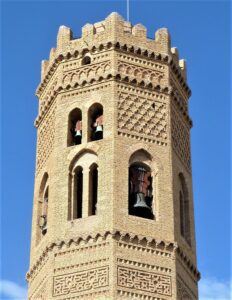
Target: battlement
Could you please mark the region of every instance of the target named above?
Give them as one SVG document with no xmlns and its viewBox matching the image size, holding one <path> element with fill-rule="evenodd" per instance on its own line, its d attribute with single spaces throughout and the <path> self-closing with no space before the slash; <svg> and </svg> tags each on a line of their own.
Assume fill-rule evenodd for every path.
<svg viewBox="0 0 232 300">
<path fill-rule="evenodd" d="M 108 42 L 115 44 L 118 42 L 125 47 L 131 48 L 131 52 L 138 50 L 137 52 L 147 52 L 148 56 L 154 56 L 154 52 L 158 55 L 167 55 L 169 62 L 173 61 L 181 75 L 186 80 L 186 61 L 179 60 L 179 57 L 177 48 L 171 48 L 171 38 L 167 28 L 161 28 L 156 31 L 153 39 L 147 38 L 147 29 L 141 24 L 132 25 L 131 23 L 126 21 L 117 13 L 113 11 L 105 20 L 92 24 L 87 24 L 82 27 L 82 36 L 79 38 L 75 38 L 71 29 L 63 25 L 59 27 L 57 38 L 57 47 L 50 50 L 49 60 L 42 60 L 41 77 L 42 81 L 53 66 L 54 62 L 58 62 L 61 55 L 68 58 L 75 56 L 77 52 L 80 53 L 87 51 L 104 46 Z"/>
</svg>

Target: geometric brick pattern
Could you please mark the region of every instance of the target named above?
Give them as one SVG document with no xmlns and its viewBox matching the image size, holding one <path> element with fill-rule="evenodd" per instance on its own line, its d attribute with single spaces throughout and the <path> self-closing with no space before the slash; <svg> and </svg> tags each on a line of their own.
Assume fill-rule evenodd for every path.
<svg viewBox="0 0 232 300">
<path fill-rule="evenodd" d="M 123 133 L 127 133 L 131 135 L 139 136 L 143 139 L 149 138 L 153 142 L 159 140 L 165 142 L 167 141 L 167 110 L 166 103 L 155 101 L 151 99 L 136 95 L 124 93 L 120 92 L 118 99 L 118 131 Z"/>
<path fill-rule="evenodd" d="M 178 280 L 177 281 L 177 294 L 178 300 L 196 300 L 197 298 L 185 285 L 182 281 Z"/>
<path fill-rule="evenodd" d="M 109 270 L 107 266 L 97 268 L 80 271 L 75 273 L 56 276 L 53 279 L 53 296 L 67 295 L 67 294 L 79 292 L 89 291 L 108 286 L 109 284 Z"/>
<path fill-rule="evenodd" d="M 38 130 L 37 154 L 37 172 L 43 167 L 45 163 L 53 149 L 54 145 L 55 124 L 55 116 L 56 108 L 54 105 L 48 113 L 43 122 Z"/>
<path fill-rule="evenodd" d="M 172 110 L 172 138 L 173 146 L 175 151 L 189 171 L 191 170 L 190 146 L 190 140 L 189 129 L 184 125 L 184 121 L 180 119 L 179 113 L 176 112 L 174 108 Z"/>
<path fill-rule="evenodd" d="M 137 290 L 144 291 L 150 293 L 154 293 L 162 295 L 171 296 L 172 294 L 171 281 L 171 277 L 166 275 L 156 274 L 154 273 L 141 270 L 118 266 L 118 286 L 128 288 L 133 290 Z"/>
<path fill-rule="evenodd" d="M 39 98 L 39 113 L 35 122 L 37 130 L 37 150 L 30 267 L 27 276 L 29 287 L 28 296 L 30 300 L 46 299 L 69 300 L 120 300 L 136 299 L 143 300 L 197 300 L 197 281 L 199 277 L 196 267 L 196 260 L 194 230 L 194 221 L 192 207 L 189 130 L 191 126 L 191 121 L 188 116 L 188 99 L 190 92 L 185 79 L 186 65 L 180 62 L 177 54 L 173 55 L 169 31 L 164 28 L 157 30 L 154 39 L 147 38 L 146 29 L 140 24 L 134 25 L 124 21 L 117 13 L 113 13 L 104 20 L 95 24 L 87 24 L 83 27 L 81 37 L 75 38 L 70 28 L 63 26 L 59 28 L 56 47 L 50 53 L 49 59 L 42 64 L 41 82 L 36 93 Z M 130 214 L 128 207 L 130 203 L 128 169 L 131 163 L 141 163 L 153 170 L 152 182 L 153 196 L 148 199 L 155 216 L 153 220 Z M 183 173 L 189 191 L 188 195 L 191 238 L 191 246 L 181 237 L 178 172 Z M 68 122 L 70 112 L 78 107 L 82 112 L 82 144 L 67 147 L 67 136 L 70 132 L 70 124 L 81 116 L 73 116 L 72 122 Z M 94 108 L 94 104 L 102 105 L 104 112 L 103 140 L 89 140 L 95 116 L 99 114 L 98 105 Z M 49 184 L 49 191 L 47 217 L 47 232 L 38 243 L 38 233 L 42 235 L 38 222 L 41 200 L 48 197 L 47 189 Z M 92 187 L 97 187 L 96 199 L 97 207 L 96 214 L 92 215 L 93 199 Z M 96 163 L 98 167 L 94 181 L 89 166 Z M 82 177 L 71 181 L 72 175 L 83 167 Z M 82 217 L 70 220 L 69 213 L 79 211 Z M 49 173 L 49 182 L 44 186 L 43 172 Z M 147 200 L 139 197 L 139 192 L 132 201 Z M 142 213 L 145 208 L 138 203 L 138 209 Z M 180 274 L 186 281 L 178 280 Z M 177 286 L 177 281 L 181 281 L 181 287 Z"/>
<path fill-rule="evenodd" d="M 160 82 L 164 76 L 164 73 L 159 71 L 155 71 L 147 68 L 141 67 L 120 61 L 118 65 L 118 70 L 119 72 L 133 77 L 137 79 L 154 82 Z"/>
<path fill-rule="evenodd" d="M 102 75 L 108 71 L 111 67 L 111 63 L 110 61 L 106 61 L 104 62 L 92 65 L 90 69 L 87 65 L 87 67 L 82 67 L 72 70 L 64 72 L 64 76 L 62 80 L 62 83 L 65 84 L 71 84 L 88 79 L 96 78 L 97 77 Z"/>
</svg>

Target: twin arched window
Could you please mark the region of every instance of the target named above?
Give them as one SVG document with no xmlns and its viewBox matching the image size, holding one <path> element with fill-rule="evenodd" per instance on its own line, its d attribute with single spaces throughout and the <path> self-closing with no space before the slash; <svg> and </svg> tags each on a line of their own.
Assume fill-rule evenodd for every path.
<svg viewBox="0 0 232 300">
<path fill-rule="evenodd" d="M 180 232 L 182 236 L 187 242 L 191 247 L 191 242 L 190 225 L 189 206 L 188 192 L 187 187 L 185 180 L 185 179 L 182 173 L 180 173 L 179 176 L 179 187 L 180 185 L 179 194 L 179 201 L 180 225 Z"/>
<path fill-rule="evenodd" d="M 89 153 L 85 153 L 80 156 L 73 168 L 73 170 L 70 174 L 69 183 L 69 207 L 68 218 L 69 220 L 80 219 L 80 218 L 95 215 L 97 214 L 98 190 L 98 165 L 92 161 L 96 160 L 96 155 Z M 85 161 L 90 161 L 90 167 L 86 167 Z M 88 200 L 85 203 L 84 200 Z"/>
<path fill-rule="evenodd" d="M 78 108 L 76 108 L 70 112 L 68 122 L 68 134 L 67 145 L 70 146 L 74 145 L 78 145 L 82 143 L 82 140 L 83 134 L 87 136 L 87 142 L 99 140 L 103 138 L 103 107 L 100 103 L 95 103 L 89 108 L 88 113 L 88 126 L 87 132 L 83 133 L 82 118 L 82 111 Z"/>
</svg>

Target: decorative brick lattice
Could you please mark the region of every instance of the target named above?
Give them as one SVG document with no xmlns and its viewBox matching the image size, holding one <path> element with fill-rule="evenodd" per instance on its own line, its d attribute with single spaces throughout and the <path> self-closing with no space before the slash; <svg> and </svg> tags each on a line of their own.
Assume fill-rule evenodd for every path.
<svg viewBox="0 0 232 300">
<path fill-rule="evenodd" d="M 180 117 L 178 113 L 176 112 L 174 108 L 172 110 L 172 140 L 174 149 L 183 162 L 190 171 L 191 169 L 190 148 L 190 140 L 189 129 L 183 124 L 184 122 Z"/>
<path fill-rule="evenodd" d="M 44 92 L 43 96 L 40 101 L 40 110 L 41 112 L 48 103 L 49 101 L 49 97 L 50 99 L 52 95 L 53 97 L 57 84 L 58 80 L 56 79 L 51 85 L 48 89 L 45 89 L 45 94 Z"/>
<path fill-rule="evenodd" d="M 133 289 L 157 294 L 171 296 L 172 294 L 171 281 L 171 277 L 166 275 L 162 275 L 136 269 L 129 268 L 118 266 L 118 279 L 117 277 L 118 286 L 127 288 L 131 290 L 133 290 Z"/>
<path fill-rule="evenodd" d="M 178 300 L 195 300 L 198 298 L 193 295 L 192 296 L 192 292 L 190 292 L 189 288 L 185 287 L 185 286 L 182 282 L 178 280 L 177 283 L 177 294 Z"/>
<path fill-rule="evenodd" d="M 159 71 L 157 71 L 150 69 L 142 67 L 141 67 L 127 63 L 119 61 L 118 68 L 118 70 L 119 72 L 129 76 L 132 77 L 136 78 L 138 80 L 143 80 L 152 82 L 156 82 L 160 83 L 161 81 L 164 77 L 164 73 Z"/>
<path fill-rule="evenodd" d="M 41 286 L 43 287 L 37 292 L 35 296 L 30 298 L 30 300 L 34 300 L 32 299 L 39 300 L 45 300 L 47 299 L 46 292 L 46 285 L 43 285 L 45 286 Z"/>
<path fill-rule="evenodd" d="M 81 67 L 77 69 L 64 72 L 64 76 L 62 82 L 62 83 L 66 85 L 74 83 L 79 81 L 83 81 L 89 79 L 94 79 L 101 76 L 111 69 L 111 63 L 110 61 L 106 61 L 101 63 L 95 64 L 91 64 L 91 66 L 83 67 Z"/>
<path fill-rule="evenodd" d="M 63 71 L 67 72 L 68 71 L 81 67 L 81 63 L 82 59 L 81 58 L 77 58 L 79 59 L 72 60 L 68 62 L 63 64 Z M 101 60 L 108 60 L 109 58 L 109 53 L 107 53 L 101 54 L 99 53 L 92 56 L 92 62 L 94 63 L 98 63 L 103 61 Z"/>
<path fill-rule="evenodd" d="M 53 279 L 53 296 L 67 295 L 67 294 L 80 292 L 89 291 L 100 288 L 105 287 L 109 285 L 109 270 L 107 266 L 81 271 L 75 273 L 56 276 Z"/>
<path fill-rule="evenodd" d="M 129 61 L 131 63 L 139 64 L 143 66 L 151 67 L 151 68 L 159 71 L 162 72 L 165 70 L 165 66 L 156 62 L 150 61 L 152 60 L 142 59 L 137 56 L 122 54 L 118 54 L 117 56 L 120 60 L 125 61 Z"/>
<path fill-rule="evenodd" d="M 43 280 L 40 282 L 39 283 L 37 287 L 31 295 L 29 295 L 28 299 L 31 300 L 47 300 L 47 282 L 48 278 L 46 275 Z"/>
<path fill-rule="evenodd" d="M 45 117 L 41 126 L 38 130 L 37 154 L 37 171 L 39 171 L 44 165 L 49 156 L 53 149 L 54 144 L 55 126 L 55 107 L 52 107 L 51 109 Z"/>
<path fill-rule="evenodd" d="M 149 138 L 153 142 L 159 140 L 165 142 L 167 141 L 167 112 L 166 103 L 155 101 L 151 99 L 131 94 L 120 93 L 118 103 L 118 128 L 119 132 L 126 133 L 130 135 L 140 136 L 142 138 Z"/>
</svg>

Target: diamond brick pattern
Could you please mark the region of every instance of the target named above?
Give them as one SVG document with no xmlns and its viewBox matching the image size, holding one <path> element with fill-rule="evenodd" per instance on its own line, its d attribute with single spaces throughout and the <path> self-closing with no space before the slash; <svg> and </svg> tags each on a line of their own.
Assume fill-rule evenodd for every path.
<svg viewBox="0 0 232 300">
<path fill-rule="evenodd" d="M 119 97 L 118 108 L 118 131 L 128 133 L 135 135 L 141 136 L 143 138 L 149 138 L 155 142 L 158 138 L 158 140 L 167 141 L 167 111 L 166 104 L 158 101 L 154 102 L 154 100 L 132 94 L 120 93 Z"/>
</svg>

